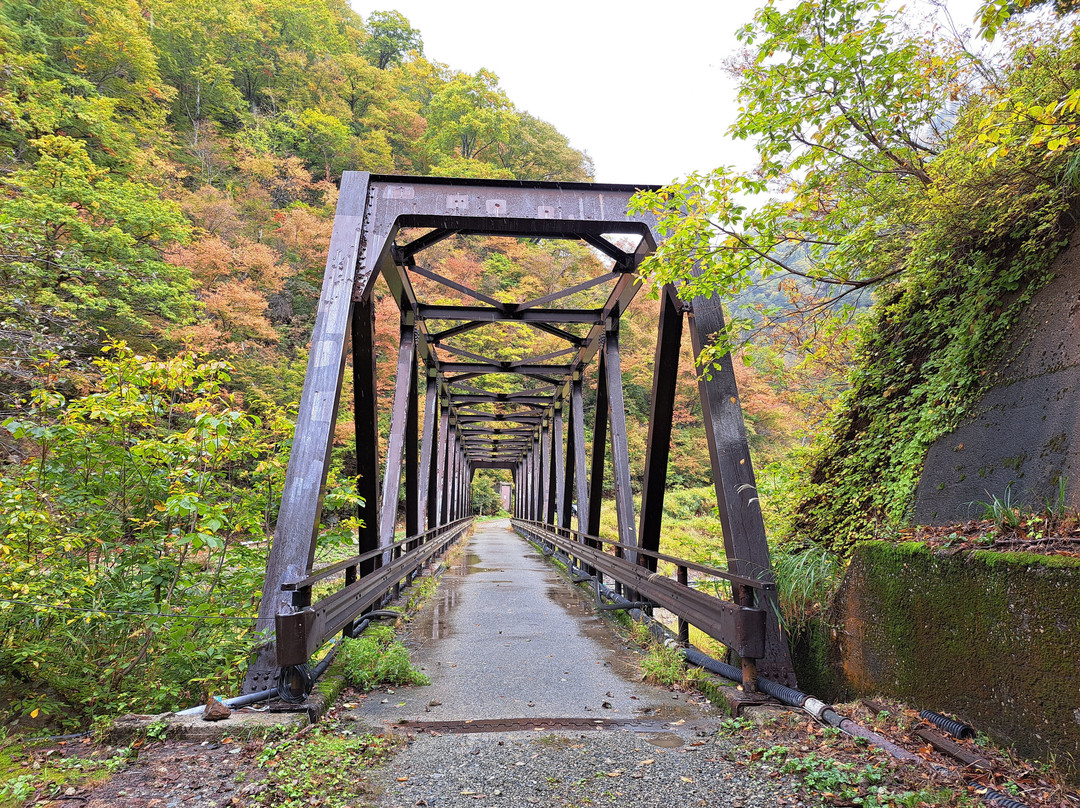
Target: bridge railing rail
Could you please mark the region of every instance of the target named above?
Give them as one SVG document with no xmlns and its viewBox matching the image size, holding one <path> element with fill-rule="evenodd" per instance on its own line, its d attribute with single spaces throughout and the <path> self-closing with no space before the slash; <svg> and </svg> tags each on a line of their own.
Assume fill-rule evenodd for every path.
<svg viewBox="0 0 1080 808">
<path fill-rule="evenodd" d="M 280 589 L 292 593 L 292 612 L 276 614 L 275 623 L 277 665 L 283 668 L 304 664 L 330 638 L 342 630 L 348 635 L 355 619 L 360 613 L 381 601 L 385 595 L 422 568 L 431 558 L 445 549 L 471 526 L 473 517 L 466 517 L 402 539 L 384 547 L 348 558 L 311 572 L 302 579 L 284 582 Z M 313 585 L 344 573 L 342 589 L 311 603 Z"/>
<path fill-rule="evenodd" d="M 756 690 L 756 662 L 765 655 L 766 611 L 755 607 L 754 590 L 767 591 L 775 590 L 775 582 L 746 577 L 728 571 L 543 522 L 515 518 L 512 523 L 517 531 L 533 541 L 559 549 L 594 576 L 606 575 L 624 587 L 675 615 L 678 620 L 678 641 L 689 645 L 689 625 L 694 626 L 735 652 L 742 659 L 743 685 L 746 690 Z M 691 587 L 689 574 L 691 570 L 731 584 L 734 603 Z M 661 575 L 649 567 L 648 559 L 670 563 L 676 567 L 676 579 Z M 636 554 L 635 562 L 626 558 L 631 553 Z"/>
</svg>

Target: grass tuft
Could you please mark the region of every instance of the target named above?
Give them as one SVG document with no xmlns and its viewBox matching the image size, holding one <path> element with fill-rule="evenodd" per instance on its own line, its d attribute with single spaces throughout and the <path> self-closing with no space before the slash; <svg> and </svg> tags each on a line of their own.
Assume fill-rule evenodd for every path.
<svg viewBox="0 0 1080 808">
<path fill-rule="evenodd" d="M 411 663 L 407 649 L 398 641 L 392 628 L 388 626 L 372 626 L 361 637 L 344 640 L 338 657 L 347 682 L 358 689 L 366 691 L 381 685 L 429 684 L 430 680 Z"/>
</svg>

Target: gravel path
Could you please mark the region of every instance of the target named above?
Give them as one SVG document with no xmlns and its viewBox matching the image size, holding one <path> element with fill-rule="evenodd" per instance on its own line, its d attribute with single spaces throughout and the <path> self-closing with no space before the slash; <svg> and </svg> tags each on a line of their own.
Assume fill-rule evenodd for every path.
<svg viewBox="0 0 1080 808">
<path fill-rule="evenodd" d="M 523 732 L 419 737 L 375 778 L 384 791 L 381 807 L 431 806 L 435 808 L 533 805 L 537 806 L 626 805 L 641 808 L 685 806 L 719 806 L 723 808 L 775 805 L 790 798 L 785 781 L 763 778 L 760 769 L 750 770 L 727 759 L 731 742 L 710 732 L 646 734 L 623 730 L 582 733 L 535 733 Z M 655 747 L 649 739 L 665 743 L 682 742 L 678 748 Z"/>
</svg>

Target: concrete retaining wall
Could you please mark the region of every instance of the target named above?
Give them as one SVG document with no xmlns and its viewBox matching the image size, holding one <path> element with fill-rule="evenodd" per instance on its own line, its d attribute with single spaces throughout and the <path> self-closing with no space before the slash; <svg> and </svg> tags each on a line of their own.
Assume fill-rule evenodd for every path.
<svg viewBox="0 0 1080 808">
<path fill-rule="evenodd" d="M 818 672 L 799 676 L 802 688 L 812 693 L 817 686 L 826 697 L 890 695 L 917 707 L 954 713 L 1002 744 L 1012 746 L 1023 756 L 1051 760 L 1080 780 L 1080 559 L 979 551 L 962 555 L 931 552 L 921 544 L 869 542 L 858 545 L 825 629 L 802 639 L 797 650 L 804 670 Z"/>
<path fill-rule="evenodd" d="M 914 521 L 919 524 L 941 524 L 983 516 L 978 503 L 1006 497 L 1035 510 L 1058 497 L 1060 480 L 1069 505 L 1080 508 L 1080 419 L 1077 408 L 1080 397 L 1080 251 L 1080 231 L 1075 232 L 1070 246 L 1052 264 L 1053 279 L 1035 295 L 1012 327 L 1008 345 L 1000 362 L 988 371 L 989 390 L 971 409 L 969 417 L 952 433 L 937 441 L 928 452 L 916 496 Z"/>
</svg>

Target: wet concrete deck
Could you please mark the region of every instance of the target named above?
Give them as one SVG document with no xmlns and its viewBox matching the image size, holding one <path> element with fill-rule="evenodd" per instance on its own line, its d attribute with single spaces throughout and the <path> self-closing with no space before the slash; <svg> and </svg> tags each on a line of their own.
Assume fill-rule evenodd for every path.
<svg viewBox="0 0 1080 808">
<path fill-rule="evenodd" d="M 381 808 L 488 808 L 519 805 L 562 806 L 628 804 L 644 808 L 699 805 L 732 808 L 776 802 L 775 786 L 729 761 L 732 740 L 716 735 L 720 715 L 713 707 L 641 681 L 638 653 L 596 609 L 587 594 L 578 590 L 504 521 L 480 523 L 466 546 L 460 563 L 444 574 L 438 591 L 411 625 L 406 639 L 414 660 L 431 679 L 431 686 L 374 691 L 350 712 L 357 729 L 384 727 L 411 739 L 387 765 L 373 774 Z M 473 724 L 463 733 L 425 722 L 525 719 L 516 730 L 475 733 Z M 582 719 L 613 719 L 621 723 L 602 731 L 583 731 Z M 416 722 L 407 728 L 392 729 L 401 720 Z"/>
<path fill-rule="evenodd" d="M 557 717 L 675 720 L 683 713 L 683 706 L 670 692 L 641 683 L 635 654 L 607 621 L 598 614 L 588 596 L 574 587 L 504 521 L 481 523 L 468 542 L 462 562 L 444 574 L 435 597 L 410 625 L 406 639 L 414 661 L 431 679 L 431 686 L 403 688 L 364 700 L 363 720 L 389 723 L 405 720 L 431 720 Z"/>
</svg>

